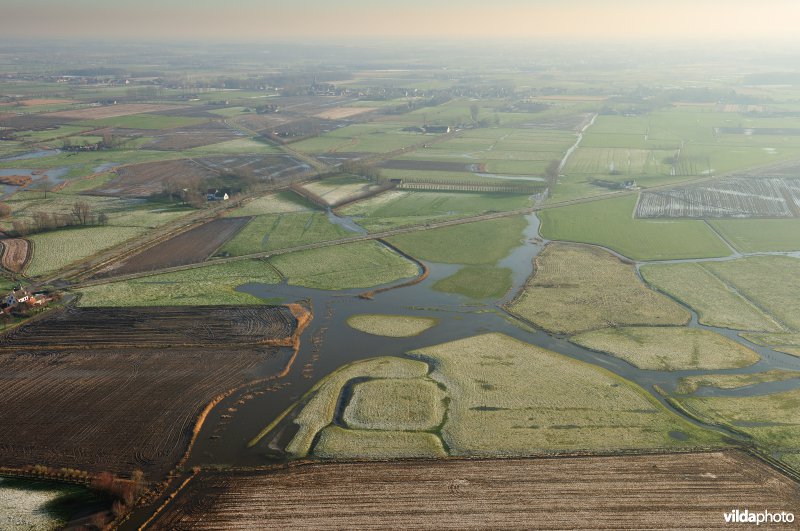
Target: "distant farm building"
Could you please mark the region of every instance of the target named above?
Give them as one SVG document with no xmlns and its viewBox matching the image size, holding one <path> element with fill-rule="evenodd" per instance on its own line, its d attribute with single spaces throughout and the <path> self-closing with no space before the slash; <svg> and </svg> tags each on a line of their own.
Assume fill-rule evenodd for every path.
<svg viewBox="0 0 800 531">
<path fill-rule="evenodd" d="M 228 191 L 221 190 L 215 189 L 207 189 L 207 201 L 224 201 L 229 199 L 229 195 Z"/>
</svg>

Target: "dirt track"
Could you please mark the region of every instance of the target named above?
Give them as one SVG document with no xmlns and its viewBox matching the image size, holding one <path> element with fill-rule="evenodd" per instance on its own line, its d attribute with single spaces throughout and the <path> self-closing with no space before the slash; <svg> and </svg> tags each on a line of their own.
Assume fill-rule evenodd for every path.
<svg viewBox="0 0 800 531">
<path fill-rule="evenodd" d="M 710 453 L 612 457 L 585 457 L 549 459 L 461 460 L 342 464 L 332 463 L 299 465 L 275 472 L 206 472 L 194 478 L 148 529 L 226 529 L 235 528 L 306 529 L 404 528 L 415 529 L 636 529 L 725 528 L 723 512 L 739 509 L 800 512 L 800 486 L 763 463 L 738 451 Z M 771 528 L 789 529 L 785 524 Z"/>
</svg>

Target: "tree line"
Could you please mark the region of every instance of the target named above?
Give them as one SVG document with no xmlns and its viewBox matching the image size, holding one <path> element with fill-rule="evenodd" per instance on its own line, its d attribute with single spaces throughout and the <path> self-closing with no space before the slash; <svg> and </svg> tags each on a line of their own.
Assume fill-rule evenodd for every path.
<svg viewBox="0 0 800 531">
<path fill-rule="evenodd" d="M 109 222 L 106 212 L 96 212 L 89 203 L 82 201 L 76 201 L 68 212 L 57 212 L 37 211 L 32 213 L 30 219 L 12 219 L 12 232 L 18 236 L 25 236 L 31 234 L 50 231 L 71 226 L 84 226 L 105 225 Z M 0 207 L 0 217 L 7 208 L 10 216 L 10 208 L 3 203 Z"/>
</svg>

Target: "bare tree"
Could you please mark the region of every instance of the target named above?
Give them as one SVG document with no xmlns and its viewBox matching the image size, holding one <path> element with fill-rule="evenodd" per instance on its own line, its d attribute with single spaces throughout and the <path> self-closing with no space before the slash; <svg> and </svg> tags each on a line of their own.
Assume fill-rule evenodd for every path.
<svg viewBox="0 0 800 531">
<path fill-rule="evenodd" d="M 91 206 L 87 203 L 83 201 L 79 201 L 74 204 L 72 210 L 72 214 L 80 225 L 88 225 L 92 218 Z"/>
<path fill-rule="evenodd" d="M 477 124 L 478 122 L 479 115 L 480 111 L 480 107 L 478 104 L 474 103 L 470 106 L 470 113 L 473 124 Z"/>
<path fill-rule="evenodd" d="M 28 234 L 30 229 L 28 223 L 24 220 L 13 220 L 12 225 L 13 231 L 19 236 L 24 236 Z"/>
</svg>

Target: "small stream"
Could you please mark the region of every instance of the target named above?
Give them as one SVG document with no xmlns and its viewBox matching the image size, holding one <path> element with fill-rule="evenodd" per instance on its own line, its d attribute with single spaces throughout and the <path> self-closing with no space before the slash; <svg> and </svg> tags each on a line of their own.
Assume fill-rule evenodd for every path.
<svg viewBox="0 0 800 531">
<path fill-rule="evenodd" d="M 682 377 L 712 374 L 747 374 L 775 369 L 800 370 L 800 358 L 755 345 L 740 337 L 736 331 L 700 325 L 693 310 L 690 327 L 714 331 L 756 351 L 762 358 L 756 364 L 740 369 L 664 371 L 643 370 L 613 356 L 593 351 L 571 343 L 566 336 L 530 328 L 503 311 L 500 306 L 513 298 L 532 273 L 533 261 L 547 242 L 538 235 L 539 219 L 534 213 L 526 217 L 528 224 L 520 243 L 498 266 L 511 268 L 513 287 L 502 299 L 479 301 L 460 295 L 439 292 L 432 289 L 435 282 L 456 273 L 463 265 L 427 263 L 429 277 L 418 284 L 378 294 L 372 301 L 359 298 L 364 289 L 325 291 L 281 284 L 271 285 L 252 283 L 241 286 L 237 290 L 266 299 L 281 299 L 287 302 L 305 300 L 312 301 L 315 318 L 303 335 L 300 350 L 289 374 L 277 382 L 281 387 L 251 398 L 243 404 L 235 402 L 242 396 L 265 385 L 245 389 L 218 405 L 215 412 L 236 406 L 237 412 L 230 418 L 222 419 L 219 414 L 209 415 L 187 465 L 227 464 L 237 466 L 263 465 L 269 453 L 266 440 L 253 448 L 247 448 L 247 442 L 282 412 L 298 400 L 320 379 L 345 364 L 377 356 L 403 356 L 409 351 L 484 333 L 499 332 L 529 343 L 606 369 L 643 387 L 668 408 L 674 410 L 655 389 L 656 385 L 668 391 L 673 391 Z M 390 338 L 374 336 L 351 329 L 347 324 L 348 317 L 364 313 L 392 314 L 437 318 L 438 325 L 417 336 L 409 338 Z M 728 390 L 698 390 L 698 396 L 747 396 L 797 388 L 800 379 L 781 382 L 773 382 Z M 274 372 L 276 366 L 289 359 L 289 349 L 284 349 L 274 358 L 266 361 L 258 376 L 262 377 Z M 703 425 L 692 418 L 683 417 L 697 425 Z"/>
</svg>

